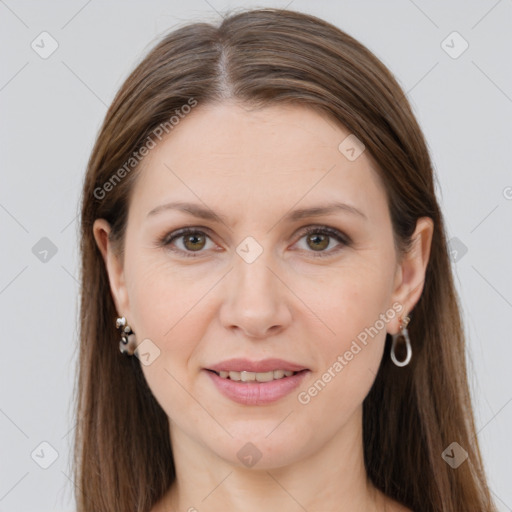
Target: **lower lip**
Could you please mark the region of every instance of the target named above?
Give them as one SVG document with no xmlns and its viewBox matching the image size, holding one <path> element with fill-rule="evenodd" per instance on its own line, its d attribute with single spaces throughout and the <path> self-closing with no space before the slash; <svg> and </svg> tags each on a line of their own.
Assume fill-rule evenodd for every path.
<svg viewBox="0 0 512 512">
<path fill-rule="evenodd" d="M 289 377 L 286 377 L 268 382 L 244 382 L 223 378 L 211 371 L 205 370 L 216 386 L 221 393 L 228 398 L 238 403 L 245 405 L 262 405 L 277 401 L 290 393 L 298 386 L 309 370 L 299 372 Z"/>
</svg>

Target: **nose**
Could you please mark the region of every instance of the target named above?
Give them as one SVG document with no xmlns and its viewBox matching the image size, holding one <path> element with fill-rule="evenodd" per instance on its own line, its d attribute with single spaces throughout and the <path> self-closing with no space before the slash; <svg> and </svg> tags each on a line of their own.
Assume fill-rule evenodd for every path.
<svg viewBox="0 0 512 512">
<path fill-rule="evenodd" d="M 263 339 L 276 334 L 287 328 L 291 324 L 290 297 L 291 293 L 279 271 L 269 254 L 265 250 L 252 264 L 235 254 L 233 268 L 226 277 L 225 288 L 225 298 L 220 311 L 222 325 L 227 329 L 241 332 L 246 336 L 253 339 Z"/>
</svg>

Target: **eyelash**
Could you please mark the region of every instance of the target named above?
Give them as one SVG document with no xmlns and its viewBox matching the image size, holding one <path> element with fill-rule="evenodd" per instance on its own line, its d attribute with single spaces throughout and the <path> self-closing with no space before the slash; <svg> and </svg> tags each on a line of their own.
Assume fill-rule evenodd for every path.
<svg viewBox="0 0 512 512">
<path fill-rule="evenodd" d="M 211 239 L 206 231 L 202 231 L 206 228 L 192 227 L 188 227 L 167 234 L 158 240 L 158 247 L 164 247 L 168 248 L 174 252 L 182 253 L 184 257 L 189 257 L 196 258 L 202 256 L 196 256 L 192 251 L 184 251 L 180 249 L 171 248 L 171 243 L 175 240 L 191 234 L 198 234 L 205 235 Z M 299 240 L 308 235 L 313 234 L 322 234 L 334 238 L 344 246 L 350 246 L 351 242 L 350 238 L 337 230 L 326 226 L 311 226 L 301 231 Z M 308 252 L 312 252 L 314 257 L 328 257 L 339 252 L 342 248 L 340 247 L 334 250 L 317 252 L 313 251 L 306 251 Z M 198 253 L 205 252 L 203 251 L 198 251 Z"/>
</svg>

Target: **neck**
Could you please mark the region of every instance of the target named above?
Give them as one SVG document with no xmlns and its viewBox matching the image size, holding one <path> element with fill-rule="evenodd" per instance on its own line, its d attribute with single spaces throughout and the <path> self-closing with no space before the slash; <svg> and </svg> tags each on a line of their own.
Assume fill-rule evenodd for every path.
<svg viewBox="0 0 512 512">
<path fill-rule="evenodd" d="M 281 467 L 262 469 L 240 467 L 221 458 L 192 439 L 172 424 L 170 431 L 177 477 L 169 491 L 154 512 L 189 511 L 211 512 L 221 510 L 243 510 L 247 512 L 259 512 L 263 510 L 284 510 L 298 512 L 322 510 L 352 512 L 364 510 L 368 512 L 384 510 L 383 495 L 368 482 L 364 464 L 362 433 L 362 410 L 358 410 L 344 428 L 319 450 L 309 457 Z"/>
</svg>

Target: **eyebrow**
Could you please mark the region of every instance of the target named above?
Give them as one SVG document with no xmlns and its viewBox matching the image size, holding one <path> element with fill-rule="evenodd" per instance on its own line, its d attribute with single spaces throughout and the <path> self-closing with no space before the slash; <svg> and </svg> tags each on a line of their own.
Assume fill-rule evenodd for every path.
<svg viewBox="0 0 512 512">
<path fill-rule="evenodd" d="M 309 217 L 320 216 L 342 211 L 347 213 L 356 215 L 364 219 L 368 220 L 366 215 L 354 206 L 336 201 L 320 206 L 297 209 L 285 214 L 281 219 L 287 221 L 294 221 Z M 184 211 L 198 218 L 227 224 L 228 220 L 226 216 L 216 213 L 210 209 L 199 204 L 194 203 L 177 201 L 164 204 L 157 206 L 148 213 L 147 217 L 153 216 L 164 211 L 173 210 Z"/>
</svg>

